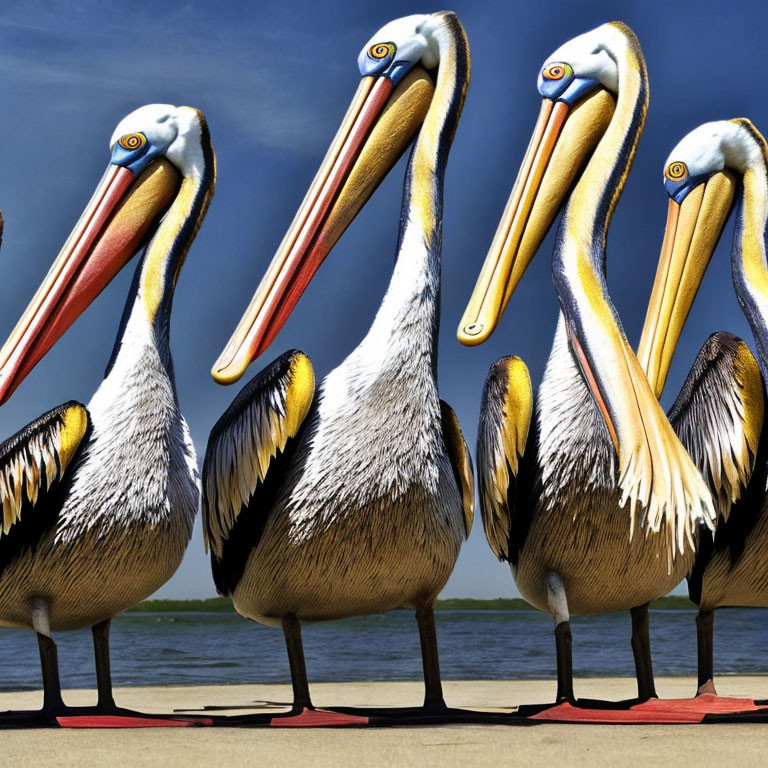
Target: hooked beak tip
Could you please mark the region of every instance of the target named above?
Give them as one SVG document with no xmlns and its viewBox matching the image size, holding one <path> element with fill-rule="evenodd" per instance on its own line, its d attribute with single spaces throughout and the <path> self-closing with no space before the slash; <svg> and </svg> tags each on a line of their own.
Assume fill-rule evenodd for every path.
<svg viewBox="0 0 768 768">
<path fill-rule="evenodd" d="M 465 346 L 476 346 L 481 344 L 486 341 L 493 331 L 495 326 L 477 321 L 460 326 L 457 333 L 458 340 Z"/>
<path fill-rule="evenodd" d="M 233 338 L 214 364 L 211 370 L 211 374 L 216 383 L 223 385 L 229 385 L 238 381 L 244 374 L 252 362 L 258 358 L 265 350 L 266 346 L 263 339 L 256 341 L 247 337 L 241 340 Z"/>
<path fill-rule="evenodd" d="M 223 385 L 229 385 L 238 381 L 242 376 L 245 370 L 245 367 L 237 367 L 224 365 L 220 366 L 218 360 L 211 370 L 211 374 L 216 383 Z"/>
</svg>

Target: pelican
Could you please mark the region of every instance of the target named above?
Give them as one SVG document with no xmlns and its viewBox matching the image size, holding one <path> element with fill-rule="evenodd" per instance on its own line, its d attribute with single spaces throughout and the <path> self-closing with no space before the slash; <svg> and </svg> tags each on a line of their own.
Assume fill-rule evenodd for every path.
<svg viewBox="0 0 768 768">
<path fill-rule="evenodd" d="M 673 150 L 665 166 L 665 185 L 669 200 L 665 238 L 638 355 L 658 397 L 663 390 L 673 353 L 699 286 L 736 199 L 736 220 L 731 263 L 734 287 L 753 334 L 758 354 L 756 361 L 745 342 L 727 333 L 714 333 L 701 349 L 668 416 L 699 468 L 709 480 L 720 518 L 714 534 L 703 530 L 694 566 L 688 581 L 690 598 L 700 606 L 697 618 L 698 660 L 698 694 L 716 694 L 713 678 L 713 642 L 714 610 L 726 606 L 768 607 L 768 497 L 765 490 L 768 473 L 768 436 L 764 427 L 764 383 L 768 374 L 768 274 L 765 251 L 766 213 L 768 205 L 768 145 L 748 119 L 706 123 L 688 134 Z"/>
<path fill-rule="evenodd" d="M 418 131 L 407 167 L 396 261 L 389 286 L 370 330 L 355 350 L 316 387 L 310 358 L 295 349 L 284 354 L 249 381 L 211 431 L 203 468 L 203 517 L 214 579 L 220 593 L 231 596 L 239 614 L 262 623 L 282 627 L 289 656 L 294 700 L 290 715 L 298 722 L 340 722 L 312 709 L 301 638 L 301 623 L 383 612 L 405 605 L 416 610 L 424 666 L 426 711 L 444 712 L 433 609 L 434 601 L 448 579 L 473 518 L 473 482 L 470 457 L 453 410 L 439 399 L 436 378 L 443 175 L 469 78 L 469 50 L 464 30 L 453 12 L 399 18 L 380 29 L 358 55 L 361 83 L 340 129 L 306 197 L 238 327 L 212 370 L 218 383 L 234 382 L 270 344 L 318 267 L 352 219 Z"/>
<path fill-rule="evenodd" d="M 497 325 L 506 303 L 561 207 L 565 207 L 553 255 L 552 272 L 560 310 L 556 333 L 535 406 L 527 366 L 517 357 L 502 358 L 491 367 L 483 392 L 477 454 L 482 517 L 488 542 L 498 558 L 509 562 L 522 596 L 536 608 L 552 613 L 555 623 L 558 677 L 557 700 L 573 700 L 570 613 L 586 615 L 630 609 L 639 699 L 655 697 L 648 630 L 647 604 L 676 586 L 691 565 L 697 521 L 714 517 L 710 494 L 659 406 L 628 343 L 606 288 L 605 245 L 609 223 L 629 170 L 646 115 L 648 86 L 645 62 L 636 36 L 625 24 L 613 22 L 572 39 L 553 53 L 540 71 L 537 85 L 543 101 L 536 128 L 506 209 L 458 331 L 459 340 L 468 346 L 483 342 Z"/>
<path fill-rule="evenodd" d="M 132 719 L 128 710 L 117 708 L 112 695 L 109 655 L 109 628 L 112 617 L 156 591 L 177 570 L 190 538 L 200 496 L 194 448 L 178 405 L 169 346 L 169 322 L 174 289 L 183 261 L 206 212 L 214 188 L 215 160 L 205 117 L 196 109 L 157 104 L 139 108 L 120 121 L 111 139 L 111 161 L 92 198 L 42 284 L 0 352 L 0 402 L 4 402 L 49 349 L 138 250 L 148 242 L 138 265 L 105 377 L 87 406 L 72 400 L 42 415 L 0 446 L 0 496 L 3 512 L 0 533 L 0 625 L 35 629 L 39 643 L 44 689 L 44 708 L 38 713 L 8 713 L 0 723 L 75 723 L 83 715 L 87 724 L 162 724 L 173 720 Z M 92 627 L 99 699 L 96 708 L 67 708 L 62 699 L 53 631 Z"/>
</svg>

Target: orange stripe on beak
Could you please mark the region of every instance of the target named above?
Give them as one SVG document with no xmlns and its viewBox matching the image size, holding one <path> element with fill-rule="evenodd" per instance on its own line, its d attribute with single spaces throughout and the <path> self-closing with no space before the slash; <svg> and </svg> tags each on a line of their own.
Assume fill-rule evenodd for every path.
<svg viewBox="0 0 768 768">
<path fill-rule="evenodd" d="M 5 402 L 25 377 L 142 245 L 150 229 L 167 209 L 178 190 L 179 173 L 167 159 L 158 159 L 146 168 L 137 179 L 131 170 L 110 164 L 86 208 L 16 327 L 0 351 L 0 403 Z"/>
<path fill-rule="evenodd" d="M 6 401 L 21 380 L 18 375 L 23 364 L 28 362 L 34 351 L 34 343 L 45 327 L 58 303 L 85 260 L 100 232 L 134 180 L 134 173 L 124 168 L 110 164 L 92 198 L 40 287 L 9 338 L 0 351 L 0 404 Z M 35 356 L 34 365 L 42 355 Z"/>
<path fill-rule="evenodd" d="M 737 187 L 734 175 L 728 171 L 721 171 L 713 175 L 705 182 L 693 188 L 680 203 L 670 198 L 664 238 L 655 279 L 638 350 L 638 360 L 656 396 L 662 393 L 675 349 L 701 282 L 728 217 Z"/>
<path fill-rule="evenodd" d="M 654 370 L 651 365 L 652 343 L 656 337 L 661 321 L 664 326 L 664 330 L 662 338 L 662 346 L 668 329 L 669 317 L 662 318 L 662 310 L 669 287 L 670 270 L 672 266 L 672 257 L 680 213 L 680 204 L 670 199 L 668 205 L 667 219 L 665 229 L 665 233 L 658 266 L 656 281 L 658 288 L 653 290 L 647 310 L 646 319 L 637 353 L 638 360 L 646 375 L 657 399 L 662 394 L 664 381 L 660 381 L 659 370 Z M 675 281 L 674 290 L 678 288 L 677 281 Z"/>
<path fill-rule="evenodd" d="M 528 265 L 533 254 L 528 254 L 526 259 L 518 259 L 520 246 L 526 226 L 544 175 L 566 119 L 569 113 L 569 106 L 562 102 L 554 102 L 544 99 L 536 125 L 519 173 L 485 261 L 469 304 L 462 319 L 458 333 L 459 340 L 466 345 L 475 345 L 484 341 L 495 327 L 514 289 Z"/>
<path fill-rule="evenodd" d="M 218 383 L 231 383 L 240 378 L 248 365 L 266 349 L 284 324 L 300 297 L 332 246 L 323 236 L 323 228 L 332 205 L 343 186 L 364 146 L 366 139 L 388 101 L 393 89 L 392 81 L 385 77 L 364 77 L 336 137 L 291 226 L 235 331 L 213 368 L 212 375 Z"/>
</svg>

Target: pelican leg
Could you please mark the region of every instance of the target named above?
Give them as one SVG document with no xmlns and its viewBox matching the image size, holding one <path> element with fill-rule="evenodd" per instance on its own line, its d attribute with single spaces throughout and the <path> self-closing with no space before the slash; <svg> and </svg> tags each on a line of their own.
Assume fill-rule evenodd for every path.
<svg viewBox="0 0 768 768">
<path fill-rule="evenodd" d="M 292 709 L 284 714 L 263 713 L 248 715 L 223 717 L 223 724 L 243 726 L 275 726 L 292 727 L 301 726 L 326 727 L 371 725 L 375 726 L 448 724 L 456 722 L 509 724 L 509 716 L 461 709 L 448 709 L 443 699 L 433 605 L 432 601 L 417 607 L 416 614 L 419 629 L 425 680 L 425 698 L 423 707 L 354 707 L 346 706 L 316 709 L 311 702 L 305 666 L 300 623 L 295 614 L 287 614 L 281 619 L 290 663 L 294 698 Z"/>
<path fill-rule="evenodd" d="M 98 697 L 97 710 L 114 711 L 116 707 L 113 697 L 110 664 L 109 641 L 109 633 L 111 620 L 108 619 L 92 627 L 96 669 Z"/>
<path fill-rule="evenodd" d="M 557 688 L 556 701 L 563 701 L 574 702 L 572 656 L 572 635 L 569 621 L 565 621 L 555 625 L 555 633 L 557 668 Z"/>
<path fill-rule="evenodd" d="M 60 724 L 70 727 L 149 727 L 211 724 L 206 719 L 171 715 L 148 714 L 119 707 L 114 702 L 111 677 L 109 641 L 111 618 L 91 626 L 94 649 L 98 697 L 96 706 L 65 708 L 58 719 Z"/>
<path fill-rule="evenodd" d="M 717 695 L 713 679 L 714 674 L 713 665 L 713 649 L 714 611 L 700 609 L 696 617 L 697 633 L 698 667 L 698 686 L 697 695 L 709 694 Z"/>
<path fill-rule="evenodd" d="M 565 588 L 559 573 L 549 572 L 546 580 L 548 605 L 555 622 L 555 634 L 557 669 L 557 690 L 556 701 L 575 701 L 573 689 L 572 639 Z"/>
<path fill-rule="evenodd" d="M 50 636 L 41 632 L 36 632 L 40 655 L 44 694 L 42 710 L 15 710 L 0 712 L 0 729 L 15 728 L 46 727 L 52 727 L 56 725 L 58 716 L 66 713 L 68 709 L 64 703 L 61 691 L 56 644 Z"/>
<path fill-rule="evenodd" d="M 643 702 L 653 698 L 658 698 L 655 689 L 649 633 L 648 603 L 640 606 L 631 609 L 632 627 L 632 638 L 631 642 L 633 651 L 638 689 L 638 699 Z"/>
<path fill-rule="evenodd" d="M 43 712 L 52 713 L 63 711 L 65 707 L 61 692 L 58 663 L 57 646 L 52 638 L 38 632 L 37 636 L 40 654 L 44 692 Z"/>
<path fill-rule="evenodd" d="M 446 710 L 446 706 L 443 695 L 440 671 L 438 648 L 433 604 L 431 603 L 421 606 L 416 610 L 416 618 L 418 623 L 423 664 L 425 687 L 425 696 L 423 709 L 429 712 L 442 712 Z"/>
<path fill-rule="evenodd" d="M 58 666 L 57 647 L 54 641 L 49 635 L 36 631 L 40 655 L 44 694 L 42 710 L 15 710 L 0 712 L 0 729 L 15 728 L 46 727 L 56 726 L 58 717 L 68 711 L 62 697 Z"/>
<path fill-rule="evenodd" d="M 306 670 L 302 639 L 300 622 L 294 614 L 288 614 L 282 617 L 282 626 L 286 643 L 291 673 L 293 692 L 294 697 L 293 701 L 292 712 L 301 713 L 306 709 L 313 710 L 314 708 L 311 701 Z"/>
</svg>

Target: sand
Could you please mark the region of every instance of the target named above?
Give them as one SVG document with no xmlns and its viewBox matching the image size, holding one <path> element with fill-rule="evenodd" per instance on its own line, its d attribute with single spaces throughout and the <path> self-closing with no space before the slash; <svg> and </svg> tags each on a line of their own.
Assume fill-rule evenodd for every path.
<svg viewBox="0 0 768 768">
<path fill-rule="evenodd" d="M 595 766 L 640 765 L 656 766 L 765 765 L 768 758 L 768 725 L 642 726 L 542 725 L 527 728 L 462 726 L 397 729 L 253 729 L 167 728 L 132 730 L 61 730 L 5 731 L 0 740 L 0 766 L 25 766 L 203 766 L 278 765 L 315 766 L 453 766 Z M 118 704 L 150 712 L 169 711 L 177 707 L 249 704 L 254 701 L 290 701 L 290 687 L 286 685 L 233 685 L 116 689 Z M 503 706 L 552 700 L 554 681 L 461 681 L 445 683 L 446 700 L 454 706 Z M 422 689 L 420 683 L 392 683 L 316 683 L 311 688 L 317 705 L 418 705 Z M 577 696 L 622 700 L 633 695 L 633 680 L 621 678 L 577 680 Z M 721 695 L 768 697 L 768 677 L 720 677 L 718 682 Z M 662 697 L 685 697 L 695 689 L 693 678 L 659 678 L 656 685 Z M 38 707 L 42 701 L 40 692 L 0 693 L 0 709 Z M 93 691 L 65 691 L 65 698 L 71 705 L 96 703 Z"/>
</svg>

